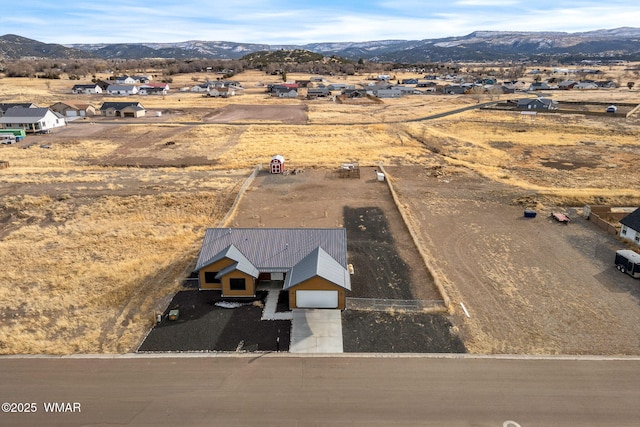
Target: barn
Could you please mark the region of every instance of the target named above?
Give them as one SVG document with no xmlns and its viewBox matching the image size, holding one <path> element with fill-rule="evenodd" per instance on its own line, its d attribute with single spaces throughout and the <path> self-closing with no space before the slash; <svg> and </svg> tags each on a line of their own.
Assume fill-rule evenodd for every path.
<svg viewBox="0 0 640 427">
<path fill-rule="evenodd" d="M 289 293 L 289 308 L 321 308 L 344 309 L 346 302 L 346 292 L 351 290 L 350 277 L 347 262 L 346 237 L 346 229 L 342 228 L 293 229 L 283 228 L 211 228 L 206 231 L 196 268 L 200 290 L 210 289 L 219 290 L 224 298 L 255 297 L 257 286 L 262 282 L 276 283 Z"/>
<path fill-rule="evenodd" d="M 284 172 L 285 164 L 285 160 L 283 156 L 279 155 L 274 155 L 276 156 L 273 156 L 270 162 L 270 173 L 275 174 L 279 174 Z"/>
</svg>

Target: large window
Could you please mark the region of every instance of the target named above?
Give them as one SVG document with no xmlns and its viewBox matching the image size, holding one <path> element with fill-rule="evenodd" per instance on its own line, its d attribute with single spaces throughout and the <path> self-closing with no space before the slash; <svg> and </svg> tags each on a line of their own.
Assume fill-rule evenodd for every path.
<svg viewBox="0 0 640 427">
<path fill-rule="evenodd" d="M 246 283 L 244 278 L 231 278 L 230 281 L 230 290 L 235 291 L 239 291 L 246 290 Z"/>
<path fill-rule="evenodd" d="M 216 276 L 219 273 L 217 272 L 205 272 L 205 282 L 208 283 L 213 284 L 217 284 L 221 283 L 220 279 L 217 279 Z"/>
</svg>

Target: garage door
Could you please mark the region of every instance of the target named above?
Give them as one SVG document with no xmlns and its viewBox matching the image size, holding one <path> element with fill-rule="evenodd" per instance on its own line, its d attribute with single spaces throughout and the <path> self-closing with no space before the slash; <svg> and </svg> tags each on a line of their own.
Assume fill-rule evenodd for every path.
<svg viewBox="0 0 640 427">
<path fill-rule="evenodd" d="M 299 290 L 296 293 L 296 306 L 299 308 L 338 308 L 338 291 L 321 291 Z"/>
</svg>

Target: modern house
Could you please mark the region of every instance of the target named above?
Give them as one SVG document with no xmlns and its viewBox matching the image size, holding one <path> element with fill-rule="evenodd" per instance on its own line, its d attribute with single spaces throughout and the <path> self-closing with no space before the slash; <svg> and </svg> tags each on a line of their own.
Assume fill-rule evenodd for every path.
<svg viewBox="0 0 640 427">
<path fill-rule="evenodd" d="M 146 110 L 141 103 L 137 102 L 104 102 L 100 108 L 101 114 L 108 117 L 130 117 L 134 118 L 146 116 Z"/>
<path fill-rule="evenodd" d="M 77 84 L 72 87 L 72 93 L 77 94 L 100 94 L 104 91 L 103 90 L 101 86 L 97 84 Z"/>
<path fill-rule="evenodd" d="M 297 228 L 212 228 L 207 229 L 195 269 L 198 273 L 200 289 L 220 290 L 223 297 L 254 297 L 259 283 L 263 281 L 280 283 L 283 290 L 288 291 L 290 308 L 323 308 L 344 309 L 346 302 L 346 292 L 351 290 L 350 275 L 347 262 L 346 228 L 329 229 Z"/>
<path fill-rule="evenodd" d="M 133 85 L 121 85 L 115 84 L 117 85 L 109 85 L 106 92 L 110 95 L 114 95 L 125 96 L 134 95 L 138 93 L 138 87 Z"/>
<path fill-rule="evenodd" d="M 628 215 L 623 218 L 619 221 L 622 226 L 620 230 L 620 237 L 626 240 L 631 241 L 640 246 L 640 207 Z"/>
<path fill-rule="evenodd" d="M 166 95 L 169 90 L 169 85 L 165 83 L 152 83 L 150 84 L 145 84 L 138 87 L 138 95 Z"/>
<path fill-rule="evenodd" d="M 549 98 L 536 98 L 534 99 L 518 99 L 517 103 L 517 107 L 521 109 L 525 109 L 550 110 L 558 110 L 558 102 Z"/>
<path fill-rule="evenodd" d="M 63 102 L 58 102 L 54 104 L 49 107 L 51 110 L 64 116 L 68 118 L 82 117 L 93 116 L 96 114 L 96 108 L 92 105 L 84 102 L 74 101 L 67 101 Z"/>
<path fill-rule="evenodd" d="M 14 107 L 8 109 L 0 119 L 0 125 L 2 128 L 23 129 L 29 133 L 36 133 L 47 132 L 55 128 L 65 126 L 67 121 L 60 115 L 47 108 L 34 108 Z"/>
</svg>

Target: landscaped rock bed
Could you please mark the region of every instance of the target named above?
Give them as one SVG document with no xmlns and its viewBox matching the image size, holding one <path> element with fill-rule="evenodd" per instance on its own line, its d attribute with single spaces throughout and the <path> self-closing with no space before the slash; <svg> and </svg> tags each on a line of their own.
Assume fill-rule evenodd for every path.
<svg viewBox="0 0 640 427">
<path fill-rule="evenodd" d="M 344 352 L 383 353 L 466 353 L 466 349 L 462 341 L 454 331 L 451 324 L 444 315 L 435 314 L 376 312 L 347 310 L 342 313 L 343 346 Z"/>
<path fill-rule="evenodd" d="M 291 321 L 261 321 L 262 309 L 266 292 L 258 292 L 256 299 L 261 304 L 253 304 L 252 300 L 240 299 L 232 301 L 247 304 L 234 308 L 226 308 L 214 305 L 221 300 L 219 291 L 207 291 L 185 290 L 176 294 L 164 315 L 162 322 L 154 327 L 137 351 L 288 351 L 290 339 Z M 167 315 L 171 309 L 178 309 L 180 314 L 176 321 L 169 320 Z"/>
</svg>

